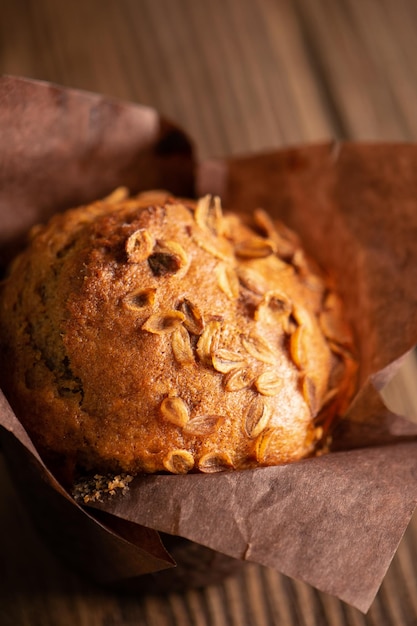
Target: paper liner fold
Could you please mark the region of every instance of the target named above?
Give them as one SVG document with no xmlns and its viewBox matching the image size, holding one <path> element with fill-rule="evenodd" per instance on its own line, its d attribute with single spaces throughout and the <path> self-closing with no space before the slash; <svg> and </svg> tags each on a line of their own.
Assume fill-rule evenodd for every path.
<svg viewBox="0 0 417 626">
<path fill-rule="evenodd" d="M 165 532 L 178 534 L 231 556 L 257 562 L 275 568 L 288 575 L 314 584 L 363 610 L 367 609 L 387 569 L 387 554 L 393 555 L 406 525 L 417 502 L 417 444 L 413 442 L 378 448 L 341 452 L 284 466 L 209 476 L 202 475 L 174 477 L 168 476 L 154 476 L 136 479 L 126 497 L 109 500 L 99 506 L 118 516 Z"/>
<path fill-rule="evenodd" d="M 248 212 L 258 205 L 293 228 L 301 236 L 304 246 L 312 255 L 334 278 L 354 328 L 360 353 L 360 385 L 371 375 L 378 386 L 385 384 L 394 372 L 392 363 L 417 343 L 417 326 L 414 319 L 417 306 L 417 246 L 417 178 L 415 174 L 417 165 L 417 146 L 413 144 L 328 143 L 280 150 L 275 152 L 204 163 L 200 167 L 198 179 L 198 193 L 220 193 L 226 206 Z"/>
<path fill-rule="evenodd" d="M 230 556 L 267 564 L 367 611 L 417 503 L 417 425 L 389 412 L 376 391 L 392 376 L 402 356 L 416 344 L 417 274 L 417 145 L 327 144 L 286 149 L 271 153 L 203 163 L 196 173 L 191 144 L 182 131 L 162 120 L 153 110 L 39 82 L 7 77 L 0 79 L 0 132 L 2 136 L 0 179 L 0 263 L 6 263 L 29 226 L 56 211 L 100 197 L 122 183 L 134 191 L 161 186 L 183 196 L 192 194 L 195 183 L 199 193 L 220 193 L 225 207 L 245 211 L 261 206 L 299 232 L 308 251 L 332 275 L 345 303 L 357 340 L 360 375 L 358 394 L 334 434 L 333 451 L 327 455 L 284 466 L 213 475 L 161 476 L 136 477 L 127 493 L 96 504 L 102 510 L 87 512 L 73 502 L 43 465 L 25 432 L 4 398 L 0 403 L 0 421 L 3 445 L 20 493 L 28 499 L 38 525 L 42 525 L 56 547 L 64 541 L 75 558 L 95 578 L 100 570 L 102 579 L 123 581 L 173 565 L 156 531 L 180 536 Z"/>
<path fill-rule="evenodd" d="M 175 562 L 162 545 L 157 532 L 137 525 L 122 521 L 113 528 L 113 524 L 102 522 L 90 515 L 57 489 L 42 467 L 33 463 L 33 458 L 15 437 L 8 435 L 3 431 L 0 437 L 13 480 L 17 486 L 22 501 L 28 510 L 40 534 L 46 541 L 55 554 L 64 558 L 67 563 L 79 571 L 81 560 L 83 573 L 100 583 L 107 584 L 121 584 L 138 576 L 174 566 Z"/>
<path fill-rule="evenodd" d="M 0 242 L 0 265 L 4 265 L 26 234 L 33 222 L 47 219 L 53 212 L 103 197 L 120 185 L 126 185 L 132 192 L 150 189 L 166 188 L 175 193 L 189 195 L 193 193 L 193 159 L 191 142 L 184 133 L 149 107 L 128 104 L 98 95 L 37 81 L 5 76 L 0 78 L 0 122 L 1 134 L 0 203 L 1 219 Z"/>
</svg>

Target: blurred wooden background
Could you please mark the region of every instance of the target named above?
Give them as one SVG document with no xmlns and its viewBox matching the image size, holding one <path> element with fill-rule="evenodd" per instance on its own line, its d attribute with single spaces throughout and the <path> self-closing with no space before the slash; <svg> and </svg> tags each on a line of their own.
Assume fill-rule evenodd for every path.
<svg viewBox="0 0 417 626">
<path fill-rule="evenodd" d="M 151 105 L 187 130 L 196 141 L 200 158 L 236 154 L 331 138 L 335 139 L 416 141 L 417 137 L 417 3 L 410 0 L 185 0 L 0 0 L 0 72 L 41 79 Z M 216 587 L 158 599 L 127 597 L 105 592 L 64 569 L 39 541 L 29 523 L 4 468 L 0 464 L 0 583 L 0 625 L 5 626 L 129 626 L 134 625 L 181 626 L 359 625 L 396 626 L 417 624 L 417 518 L 410 526 L 377 597 L 367 616 L 328 596 L 267 569 L 249 564 L 240 575 Z M 388 403 L 399 412 L 417 417 L 416 366 L 412 355 L 385 393 Z"/>
</svg>

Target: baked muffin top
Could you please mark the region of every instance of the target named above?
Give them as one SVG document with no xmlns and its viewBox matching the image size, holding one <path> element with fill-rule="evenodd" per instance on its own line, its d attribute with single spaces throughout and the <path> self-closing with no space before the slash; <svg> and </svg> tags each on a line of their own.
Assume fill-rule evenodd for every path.
<svg viewBox="0 0 417 626">
<path fill-rule="evenodd" d="M 355 363 L 352 354 L 352 335 L 343 318 L 342 304 L 327 279 L 306 256 L 296 235 L 258 208 L 251 217 L 223 213 L 219 198 L 205 197 L 195 201 L 174 198 L 165 192 L 150 192 L 128 199 L 122 189 L 105 200 L 55 215 L 47 225 L 33 228 L 28 248 L 16 258 L 0 291 L 0 334 L 2 381 L 6 395 L 45 459 L 66 468 L 110 472 L 212 472 L 283 463 L 300 459 L 320 448 L 333 418 L 344 411 L 354 386 Z"/>
</svg>

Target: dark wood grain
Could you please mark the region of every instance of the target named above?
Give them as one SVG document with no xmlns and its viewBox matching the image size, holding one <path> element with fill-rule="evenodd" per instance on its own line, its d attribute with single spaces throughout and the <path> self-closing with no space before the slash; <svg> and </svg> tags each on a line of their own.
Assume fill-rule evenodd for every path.
<svg viewBox="0 0 417 626">
<path fill-rule="evenodd" d="M 151 105 L 186 129 L 195 138 L 201 158 L 254 151 L 291 144 L 337 138 L 388 140 L 417 140 L 417 66 L 415 62 L 417 6 L 413 0 L 257 0 L 211 0 L 205 3 L 194 0 L 75 0 L 66 3 L 53 0 L 2 0 L 0 7 L 0 71 L 59 83 Z M 413 519 L 377 597 L 367 616 L 303 583 L 289 579 L 272 570 L 251 565 L 221 585 L 180 595 L 134 597 L 105 591 L 64 568 L 40 542 L 11 483 L 4 465 L 0 464 L 0 537 L 0 625 L 5 626 L 133 626 L 267 626 L 271 625 L 394 626 L 417 624 L 417 517 Z M 392 408 L 411 416 L 417 416 L 416 371 L 415 359 L 411 355 L 401 372 L 384 393 Z"/>
</svg>

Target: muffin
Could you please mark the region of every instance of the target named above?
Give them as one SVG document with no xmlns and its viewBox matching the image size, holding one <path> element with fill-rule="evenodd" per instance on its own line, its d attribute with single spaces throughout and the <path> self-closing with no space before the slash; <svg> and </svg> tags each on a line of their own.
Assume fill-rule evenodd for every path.
<svg viewBox="0 0 417 626">
<path fill-rule="evenodd" d="M 33 227 L 27 248 L 15 259 L 0 289 L 0 343 L 2 382 L 5 393 L 44 459 L 67 476 L 88 473 L 216 472 L 291 462 L 324 450 L 331 424 L 345 410 L 355 384 L 352 334 L 343 316 L 343 307 L 329 280 L 306 255 L 296 235 L 259 208 L 250 216 L 223 212 L 219 198 L 207 196 L 194 201 L 172 197 L 161 190 L 129 198 L 121 188 L 106 199 L 53 216 L 47 225 Z"/>
</svg>

